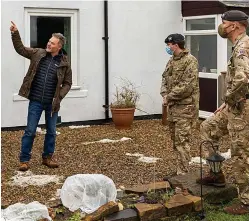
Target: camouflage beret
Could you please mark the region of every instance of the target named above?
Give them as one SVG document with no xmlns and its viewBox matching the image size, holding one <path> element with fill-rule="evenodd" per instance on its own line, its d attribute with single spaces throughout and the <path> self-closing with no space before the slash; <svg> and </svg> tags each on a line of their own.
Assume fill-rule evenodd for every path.
<svg viewBox="0 0 249 221">
<path fill-rule="evenodd" d="M 243 21 L 248 19 L 248 15 L 241 11 L 237 10 L 232 10 L 228 11 L 221 15 L 222 20 L 233 21 Z"/>
<path fill-rule="evenodd" d="M 165 40 L 166 45 L 168 43 L 177 43 L 185 41 L 185 39 L 183 35 L 176 33 L 177 34 L 172 34 L 168 36 Z"/>
</svg>

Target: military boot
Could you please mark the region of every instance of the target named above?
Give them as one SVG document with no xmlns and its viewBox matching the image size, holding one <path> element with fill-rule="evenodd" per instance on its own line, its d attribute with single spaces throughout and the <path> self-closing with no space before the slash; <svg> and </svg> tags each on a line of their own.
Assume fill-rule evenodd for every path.
<svg viewBox="0 0 249 221">
<path fill-rule="evenodd" d="M 51 156 L 49 156 L 43 157 L 42 164 L 45 165 L 50 168 L 58 168 L 59 166 L 55 161 L 53 158 L 52 154 Z"/>
<path fill-rule="evenodd" d="M 226 184 L 225 177 L 222 171 L 218 173 L 213 173 L 211 170 L 210 173 L 206 176 L 201 179 L 202 178 L 197 179 L 196 182 L 203 185 L 211 186 L 224 187 Z"/>
</svg>

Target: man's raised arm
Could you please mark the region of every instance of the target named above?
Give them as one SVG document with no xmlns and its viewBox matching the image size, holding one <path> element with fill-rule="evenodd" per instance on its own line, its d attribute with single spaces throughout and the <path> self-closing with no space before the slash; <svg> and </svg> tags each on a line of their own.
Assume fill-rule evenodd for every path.
<svg viewBox="0 0 249 221">
<path fill-rule="evenodd" d="M 19 32 L 17 28 L 17 27 L 13 21 L 11 21 L 10 31 L 11 31 L 13 45 L 17 53 L 26 58 L 31 59 L 31 57 L 37 50 L 37 49 L 26 47 L 23 44 L 21 40 Z"/>
</svg>

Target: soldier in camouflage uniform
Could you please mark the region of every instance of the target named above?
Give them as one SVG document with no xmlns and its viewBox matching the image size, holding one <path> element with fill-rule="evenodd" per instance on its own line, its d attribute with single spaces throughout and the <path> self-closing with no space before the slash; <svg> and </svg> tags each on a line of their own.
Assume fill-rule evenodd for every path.
<svg viewBox="0 0 249 221">
<path fill-rule="evenodd" d="M 219 27 L 218 31 L 221 37 L 230 39 L 229 40 L 234 44 L 231 57 L 228 63 L 226 79 L 227 85 L 227 91 L 225 97 L 225 103 L 217 110 L 213 116 L 205 121 L 201 125 L 201 134 L 202 140 L 207 140 L 212 141 L 215 145 L 219 145 L 219 139 L 224 135 L 229 134 L 231 141 L 231 170 L 229 174 L 229 179 L 233 180 L 238 187 L 241 203 L 225 208 L 225 211 L 231 214 L 240 214 L 249 213 L 249 130 L 249 92 L 248 88 L 249 70 L 249 36 L 246 35 L 246 29 L 248 25 L 248 16 L 243 12 L 235 10 L 231 10 L 222 15 L 222 20 L 223 22 Z M 197 180 L 198 184 L 202 182 L 205 185 L 216 185 L 225 184 L 225 177 L 221 170 L 221 172 L 217 174 L 211 173 L 202 180 Z"/>
<path fill-rule="evenodd" d="M 198 63 L 196 58 L 190 54 L 188 50 L 184 48 L 185 40 L 183 36 L 179 34 L 171 34 L 165 39 L 166 47 L 166 52 L 171 55 L 173 55 L 168 62 L 162 76 L 161 95 L 163 98 L 163 103 L 168 106 L 168 111 L 167 118 L 170 131 L 174 146 L 179 152 L 182 163 L 181 165 L 177 165 L 177 173 L 180 174 L 188 171 L 188 164 L 190 160 L 190 136 L 193 125 L 198 117 L 199 105 L 199 91 L 198 68 Z"/>
</svg>

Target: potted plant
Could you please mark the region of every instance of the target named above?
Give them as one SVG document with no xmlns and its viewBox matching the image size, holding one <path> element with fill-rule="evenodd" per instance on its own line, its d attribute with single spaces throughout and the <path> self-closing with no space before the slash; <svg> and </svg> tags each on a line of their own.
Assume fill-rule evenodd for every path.
<svg viewBox="0 0 249 221">
<path fill-rule="evenodd" d="M 132 82 L 126 80 L 123 84 L 119 87 L 116 86 L 116 91 L 114 95 L 115 99 L 114 100 L 110 105 L 111 112 L 112 114 L 112 118 L 116 128 L 119 129 L 130 129 L 133 122 L 135 109 L 136 109 L 137 103 L 140 97 L 140 95 L 137 90 L 133 83 L 130 83 Z"/>
</svg>

